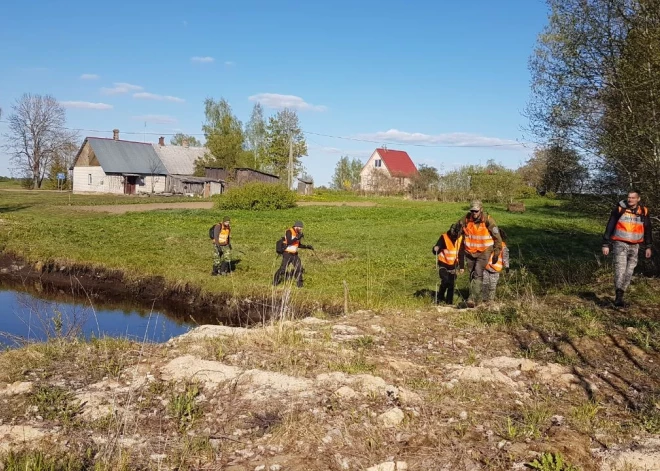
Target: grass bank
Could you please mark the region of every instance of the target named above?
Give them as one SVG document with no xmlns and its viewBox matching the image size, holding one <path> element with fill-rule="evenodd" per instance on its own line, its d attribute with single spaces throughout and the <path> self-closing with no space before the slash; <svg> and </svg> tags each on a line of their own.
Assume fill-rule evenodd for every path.
<svg viewBox="0 0 660 471">
<path fill-rule="evenodd" d="M 68 206 L 173 201 L 180 199 L 156 197 L 133 198 L 26 192 L 0 192 L 0 244 L 4 250 L 24 257 L 30 261 L 85 264 L 123 271 L 132 277 L 161 276 L 171 284 L 190 284 L 212 293 L 223 292 L 238 296 L 270 295 L 272 275 L 281 261 L 274 253 L 274 242 L 298 218 L 305 222 L 306 242 L 315 246 L 317 253 L 304 252 L 305 288 L 294 293 L 298 301 L 343 304 L 345 279 L 349 290 L 351 307 L 373 308 L 417 306 L 429 303 L 427 295 L 437 284 L 434 259 L 430 250 L 440 234 L 466 212 L 464 204 L 409 201 L 395 198 L 373 198 L 374 207 L 324 206 L 306 206 L 288 210 L 259 212 L 210 210 L 170 210 L 120 214 L 78 212 Z M 525 214 L 510 214 L 501 206 L 488 206 L 488 210 L 507 231 L 516 275 L 509 278 L 513 286 L 531 282 L 545 288 L 573 286 L 592 280 L 599 266 L 599 240 L 603 222 L 563 209 L 556 200 L 528 200 Z M 207 236 L 208 227 L 225 214 L 232 217 L 236 268 L 230 278 L 210 278 L 212 248 Z M 464 276 L 458 286 L 466 285 Z"/>
</svg>

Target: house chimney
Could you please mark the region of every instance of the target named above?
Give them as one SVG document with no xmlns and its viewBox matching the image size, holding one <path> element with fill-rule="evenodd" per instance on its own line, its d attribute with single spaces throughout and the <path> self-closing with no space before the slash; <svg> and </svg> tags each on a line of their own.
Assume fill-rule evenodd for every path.
<svg viewBox="0 0 660 471">
<path fill-rule="evenodd" d="M 119 129 L 113 129 L 113 140 L 119 140 Z"/>
<path fill-rule="evenodd" d="M 159 146 L 165 146 L 164 138 L 162 135 L 160 138 L 159 136 L 159 140 L 158 142 Z"/>
<path fill-rule="evenodd" d="M 183 139 L 182 142 L 183 147 L 187 147 L 186 148 L 189 146 L 189 142 L 188 139 Z"/>
</svg>

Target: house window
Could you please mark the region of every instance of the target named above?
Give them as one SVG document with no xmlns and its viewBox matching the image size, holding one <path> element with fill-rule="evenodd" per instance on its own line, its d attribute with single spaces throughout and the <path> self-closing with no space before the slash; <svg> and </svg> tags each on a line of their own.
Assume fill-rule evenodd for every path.
<svg viewBox="0 0 660 471">
<path fill-rule="evenodd" d="M 381 159 L 377 159 L 374 161 L 374 165 L 376 168 L 380 168 L 382 164 L 382 160 Z"/>
<path fill-rule="evenodd" d="M 88 174 L 88 185 L 92 185 L 92 174 Z"/>
</svg>

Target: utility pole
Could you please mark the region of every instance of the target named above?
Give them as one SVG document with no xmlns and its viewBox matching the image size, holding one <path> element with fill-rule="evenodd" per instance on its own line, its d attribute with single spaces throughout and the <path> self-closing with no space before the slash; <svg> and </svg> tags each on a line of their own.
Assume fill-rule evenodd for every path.
<svg viewBox="0 0 660 471">
<path fill-rule="evenodd" d="M 293 179 L 293 146 L 292 137 L 290 133 L 289 138 L 289 189 L 292 189 Z"/>
</svg>

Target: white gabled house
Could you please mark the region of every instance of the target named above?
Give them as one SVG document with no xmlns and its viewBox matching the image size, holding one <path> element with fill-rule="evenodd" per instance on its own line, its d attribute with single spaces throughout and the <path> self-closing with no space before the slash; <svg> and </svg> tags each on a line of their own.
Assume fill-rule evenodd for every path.
<svg viewBox="0 0 660 471">
<path fill-rule="evenodd" d="M 412 179 L 418 174 L 418 170 L 407 152 L 382 148 L 377 148 L 372 154 L 360 173 L 360 187 L 362 191 L 379 191 L 384 179 L 394 183 L 399 189 L 404 189 L 411 183 Z"/>
</svg>

